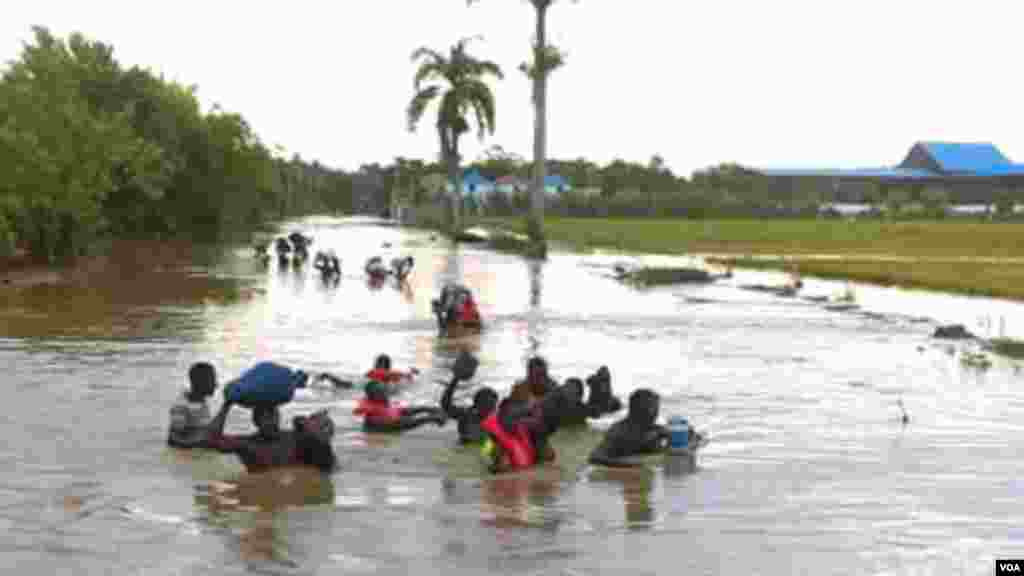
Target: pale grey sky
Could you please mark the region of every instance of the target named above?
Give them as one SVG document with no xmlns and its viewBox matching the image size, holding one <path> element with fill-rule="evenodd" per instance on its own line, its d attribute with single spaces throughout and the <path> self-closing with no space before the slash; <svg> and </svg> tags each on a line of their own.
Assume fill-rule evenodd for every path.
<svg viewBox="0 0 1024 576">
<path fill-rule="evenodd" d="M 615 157 L 642 162 L 659 153 L 678 175 L 729 160 L 752 166 L 872 166 L 897 164 L 915 140 L 992 141 L 1015 161 L 1024 162 L 1024 133 L 1019 128 L 1021 47 L 1018 39 L 1024 4 L 1015 0 L 864 0 L 857 2 L 718 0 L 713 2 L 562 0 L 549 12 L 549 39 L 569 52 L 567 66 L 551 76 L 549 95 L 549 157 L 584 157 L 604 164 Z M 73 30 L 112 45 L 122 65 L 142 65 L 187 84 L 196 84 L 206 109 L 215 102 L 246 117 L 266 142 L 344 170 L 399 156 L 435 159 L 438 145 L 429 118 L 415 135 L 405 131 L 404 108 L 412 93 L 411 51 L 423 44 L 443 51 L 462 36 L 484 35 L 470 47 L 476 55 L 495 60 L 506 69 L 506 80 L 497 84 L 497 132 L 482 144 L 473 136 L 462 144 L 470 160 L 492 143 L 531 157 L 532 123 L 528 81 L 515 67 L 527 57 L 534 24 L 533 9 L 523 0 L 486 0 L 468 9 L 463 0 L 292 1 L 284 3 L 179 0 L 170 4 L 103 0 L 88 2 L 35 0 L 7 5 L 0 20 L 0 60 L 13 60 L 37 23 L 64 37 Z"/>
</svg>

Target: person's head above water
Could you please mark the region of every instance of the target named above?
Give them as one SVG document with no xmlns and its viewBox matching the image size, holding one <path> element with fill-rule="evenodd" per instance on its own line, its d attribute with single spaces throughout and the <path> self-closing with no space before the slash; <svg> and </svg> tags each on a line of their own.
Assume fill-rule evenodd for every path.
<svg viewBox="0 0 1024 576">
<path fill-rule="evenodd" d="M 478 390 L 473 397 L 473 406 L 479 415 L 484 416 L 488 415 L 496 409 L 499 397 L 497 392 L 493 389 L 489 387 L 485 387 Z"/>
<path fill-rule="evenodd" d="M 657 420 L 660 408 L 660 396 L 655 392 L 649 389 L 639 389 L 630 394 L 627 419 L 634 424 L 649 426 L 654 424 Z"/>
<path fill-rule="evenodd" d="M 388 354 L 381 354 L 376 357 L 374 365 L 374 369 L 387 370 L 391 370 L 391 360 Z"/>
<path fill-rule="evenodd" d="M 201 401 L 213 394 L 216 388 L 216 375 L 214 367 L 210 363 L 204 362 L 197 362 L 192 365 L 189 370 L 188 375 L 190 385 L 188 394 L 190 401 Z"/>
<path fill-rule="evenodd" d="M 582 400 L 584 393 L 584 384 L 582 380 L 575 377 L 571 377 L 566 380 L 565 383 L 566 388 L 572 393 L 575 399 Z"/>
<path fill-rule="evenodd" d="M 277 407 L 269 406 L 259 406 L 253 409 L 252 417 L 253 423 L 257 428 L 259 435 L 265 438 L 274 438 L 280 433 L 280 415 Z"/>
<path fill-rule="evenodd" d="M 527 363 L 527 374 L 526 378 L 531 392 L 534 396 L 542 396 L 548 392 L 548 383 L 549 377 L 547 360 L 539 356 L 534 356 L 529 359 Z"/>
</svg>

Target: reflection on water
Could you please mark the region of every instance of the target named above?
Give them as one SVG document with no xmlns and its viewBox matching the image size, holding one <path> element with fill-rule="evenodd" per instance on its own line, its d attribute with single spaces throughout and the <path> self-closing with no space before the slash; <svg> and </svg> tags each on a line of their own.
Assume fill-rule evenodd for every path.
<svg viewBox="0 0 1024 576">
<path fill-rule="evenodd" d="M 530 305 L 533 310 L 539 309 L 542 305 L 543 279 L 543 270 L 544 262 L 539 260 L 528 260 L 527 265 L 529 269 L 530 283 Z"/>
<path fill-rule="evenodd" d="M 646 466 L 638 466 L 634 468 L 595 468 L 587 478 L 592 482 L 604 483 L 613 485 L 621 491 L 621 497 L 624 508 L 624 516 L 628 528 L 636 530 L 649 530 L 655 521 L 655 512 L 651 497 L 655 473 L 653 469 Z"/>
<path fill-rule="evenodd" d="M 682 454 L 670 454 L 665 456 L 663 460 L 664 471 L 665 477 L 682 477 L 687 475 L 696 473 L 697 469 L 697 459 L 696 454 L 690 453 Z"/>
<path fill-rule="evenodd" d="M 485 479 L 482 484 L 483 524 L 500 528 L 519 527 L 532 527 L 553 532 L 557 530 L 563 520 L 564 512 L 559 502 L 561 487 L 560 477 L 552 475 L 549 470 L 538 474 L 511 474 Z"/>
<path fill-rule="evenodd" d="M 0 287 L 0 333 L 6 337 L 45 338 L 64 336 L 82 338 L 147 338 L 188 336 L 192 325 L 188 318 L 174 317 L 181 307 L 208 304 L 224 306 L 241 304 L 255 295 L 256 287 L 245 278 L 216 276 L 194 268 L 197 262 L 217 262 L 208 249 L 189 249 L 183 245 L 133 241 L 115 243 L 107 254 L 49 275 L 31 270 L 25 272 L 23 280 Z"/>
<path fill-rule="evenodd" d="M 1024 305 L 856 285 L 857 309 L 829 309 L 817 299 L 841 293 L 846 284 L 806 278 L 802 297 L 784 298 L 739 289 L 741 285 L 782 283 L 777 273 L 736 271 L 734 278 L 709 285 L 636 290 L 606 277 L 617 257 L 554 254 L 544 263 L 453 244 L 424 232 L 377 226 L 372 220 L 321 218 L 293 223 L 343 258 L 341 279 L 326 285 L 311 265 L 282 267 L 253 258 L 250 246 L 221 250 L 121 246 L 88 266 L 49 277 L 50 284 L 0 286 L 0 354 L 15 407 L 0 415 L 4 472 L 0 481 L 0 566 L 28 573 L 290 573 L 603 574 L 626 573 L 991 573 L 992 557 L 1017 555 L 1024 544 L 1023 464 L 1015 447 L 1024 442 L 1024 393 L 1019 362 L 990 356 L 991 366 L 964 364 L 978 344 L 930 339 L 937 323 L 961 322 L 980 335 L 1024 336 Z M 192 361 L 210 359 L 224 382 L 263 358 L 355 379 L 384 351 L 399 368 L 417 366 L 423 375 L 398 395 L 406 404 L 435 404 L 459 349 L 471 350 L 482 360 L 476 377 L 457 394 L 464 403 L 479 385 L 507 392 L 531 353 L 545 354 L 555 377 L 584 376 L 606 363 L 620 398 L 641 387 L 659 391 L 664 415 L 682 414 L 712 439 L 698 458 L 658 457 L 633 470 L 615 471 L 588 467 L 585 458 L 617 415 L 554 435 L 557 464 L 521 475 L 482 479 L 478 453 L 456 445 L 455 427 L 424 427 L 399 436 L 366 435 L 351 412 L 360 390 L 307 390 L 285 409 L 285 418 L 325 406 L 338 424 L 339 473 L 329 476 L 288 474 L 246 475 L 233 455 L 173 452 L 164 446 L 167 409 L 180 392 Z M 463 282 L 475 290 L 487 327 L 482 333 L 441 339 L 429 305 L 445 281 Z M 414 256 L 416 265 L 407 283 L 368 286 L 361 264 L 373 256 Z M 236 410 L 228 427 L 248 429 L 249 413 Z M 901 424 L 900 399 L 911 419 Z"/>
<path fill-rule="evenodd" d="M 226 548 L 234 553 L 241 562 L 253 569 L 273 566 L 294 568 L 300 566 L 302 558 L 296 558 L 295 541 L 301 537 L 301 527 L 294 525 L 287 513 L 289 509 L 334 505 L 335 489 L 331 477 L 312 470 L 287 469 L 260 474 L 241 475 L 229 481 L 197 484 L 194 491 L 194 500 L 199 521 L 221 528 L 218 532 Z"/>
<path fill-rule="evenodd" d="M 257 474 L 244 474 L 227 481 L 195 485 L 195 500 L 197 507 L 213 516 L 222 515 L 228 511 L 252 510 L 272 511 L 296 507 L 326 505 L 333 504 L 335 495 L 334 486 L 331 477 L 312 470 L 300 468 L 292 468 Z"/>
</svg>

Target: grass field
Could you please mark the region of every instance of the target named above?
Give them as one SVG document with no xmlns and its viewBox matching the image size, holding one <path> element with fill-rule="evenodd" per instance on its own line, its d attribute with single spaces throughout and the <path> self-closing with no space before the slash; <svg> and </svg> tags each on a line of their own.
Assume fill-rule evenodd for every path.
<svg viewBox="0 0 1024 576">
<path fill-rule="evenodd" d="M 550 242 L 566 245 L 579 252 L 599 248 L 645 253 L 713 255 L 720 262 L 731 263 L 739 267 L 784 268 L 794 266 L 804 275 L 844 278 L 885 285 L 896 285 L 1024 300 L 1024 224 L 945 221 L 888 222 L 873 220 L 725 220 L 549 218 L 545 222 L 545 232 Z M 524 219 L 483 219 L 480 224 L 501 227 L 520 232 L 525 230 Z M 885 258 L 900 258 L 904 261 L 892 261 Z"/>
</svg>

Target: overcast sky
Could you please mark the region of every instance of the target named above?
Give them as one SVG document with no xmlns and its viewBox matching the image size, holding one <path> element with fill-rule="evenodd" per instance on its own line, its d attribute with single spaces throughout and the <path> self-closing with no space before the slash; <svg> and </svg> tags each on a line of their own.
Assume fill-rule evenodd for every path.
<svg viewBox="0 0 1024 576">
<path fill-rule="evenodd" d="M 568 51 L 567 66 L 551 76 L 549 92 L 549 157 L 607 162 L 617 157 L 642 162 L 659 153 L 678 175 L 725 161 L 760 167 L 847 167 L 897 164 L 915 140 L 992 141 L 1015 161 L 1024 162 L 1024 132 L 1020 128 L 1020 64 L 1024 49 L 1018 39 L 1024 4 L 1018 1 L 864 0 L 857 2 L 718 0 L 713 2 L 562 0 L 549 11 L 549 40 Z M 464 0 L 418 0 L 246 2 L 223 0 L 160 2 L 30 0 L 8 3 L 0 19 L 0 60 L 16 59 L 32 25 L 44 25 L 62 37 L 75 30 L 112 46 L 123 65 L 141 65 L 186 84 L 196 84 L 205 109 L 215 102 L 246 117 L 264 141 L 338 168 L 351 169 L 372 161 L 387 162 L 398 156 L 436 159 L 438 142 L 429 118 L 416 134 L 407 133 L 403 110 L 412 93 L 411 51 L 423 44 L 443 51 L 462 36 L 483 35 L 470 49 L 478 56 L 494 60 L 506 69 L 506 80 L 496 84 L 498 130 L 481 145 L 473 134 L 463 145 L 469 160 L 492 143 L 532 157 L 532 118 L 528 81 L 516 68 L 528 55 L 534 20 L 534 10 L 523 0 L 485 0 L 467 9 Z"/>
</svg>

